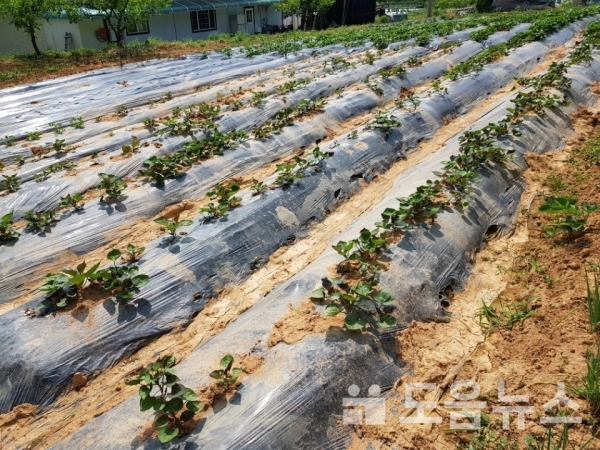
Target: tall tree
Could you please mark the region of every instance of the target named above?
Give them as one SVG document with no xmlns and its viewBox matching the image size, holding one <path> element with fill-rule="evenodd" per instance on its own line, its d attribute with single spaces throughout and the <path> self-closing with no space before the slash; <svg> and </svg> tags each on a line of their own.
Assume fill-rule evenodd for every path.
<svg viewBox="0 0 600 450">
<path fill-rule="evenodd" d="M 35 52 L 39 56 L 41 53 L 37 45 L 36 34 L 42 27 L 43 15 L 59 14 L 64 8 L 68 7 L 66 1 L 60 0 L 0 0 L 0 18 L 8 19 L 13 26 L 29 35 Z"/>
<path fill-rule="evenodd" d="M 113 32 L 115 36 L 117 46 L 122 47 L 124 42 L 125 32 L 128 24 L 143 22 L 147 20 L 149 15 L 160 12 L 163 9 L 171 5 L 172 0 L 83 0 L 82 6 L 97 10 L 103 15 L 106 20 L 109 27 Z"/>
<path fill-rule="evenodd" d="M 304 31 L 309 27 L 315 28 L 317 20 L 326 14 L 328 10 L 332 7 L 336 0 L 285 0 L 280 3 L 275 4 L 275 7 L 287 15 L 297 15 L 302 17 L 302 24 Z"/>
</svg>

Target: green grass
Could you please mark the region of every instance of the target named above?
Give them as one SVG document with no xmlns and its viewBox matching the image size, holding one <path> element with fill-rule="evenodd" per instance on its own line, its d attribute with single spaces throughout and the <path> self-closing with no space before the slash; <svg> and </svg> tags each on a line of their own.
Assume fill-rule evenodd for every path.
<svg viewBox="0 0 600 450">
<path fill-rule="evenodd" d="M 568 385 L 568 389 L 575 394 L 587 400 L 592 410 L 592 415 L 596 417 L 600 417 L 600 343 L 598 343 L 595 354 L 590 351 L 587 356 L 587 373 L 580 378 L 581 384 L 576 386 L 574 385 Z"/>
<path fill-rule="evenodd" d="M 594 272 L 593 277 L 593 285 L 590 284 L 589 276 L 586 276 L 587 296 L 588 310 L 590 326 L 590 331 L 592 332 L 596 330 L 600 324 L 600 293 L 599 284 L 597 278 L 597 276 Z"/>
</svg>

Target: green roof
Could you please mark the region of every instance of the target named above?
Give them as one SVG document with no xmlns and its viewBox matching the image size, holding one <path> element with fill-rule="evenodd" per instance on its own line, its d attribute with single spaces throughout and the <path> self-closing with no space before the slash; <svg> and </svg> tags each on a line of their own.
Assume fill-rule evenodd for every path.
<svg viewBox="0 0 600 450">
<path fill-rule="evenodd" d="M 280 2 L 284 0 L 195 0 L 174 0 L 170 6 L 162 10 L 162 13 L 170 13 L 218 9 L 221 8 L 247 6 L 268 5 Z M 81 7 L 80 12 L 83 16 L 88 18 L 103 17 L 103 14 L 99 11 L 91 8 Z M 43 15 L 44 18 L 67 18 L 66 14 L 63 10 L 60 14 Z"/>
<path fill-rule="evenodd" d="M 175 0 L 170 7 L 164 9 L 163 12 L 167 13 L 204 10 L 209 10 L 230 7 L 247 6 L 268 5 L 281 2 L 283 0 L 205 0 Z"/>
</svg>

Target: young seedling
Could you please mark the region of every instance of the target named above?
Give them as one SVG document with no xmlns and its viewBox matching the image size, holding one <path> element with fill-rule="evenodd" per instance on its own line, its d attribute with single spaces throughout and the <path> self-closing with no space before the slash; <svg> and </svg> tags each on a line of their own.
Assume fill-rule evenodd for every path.
<svg viewBox="0 0 600 450">
<path fill-rule="evenodd" d="M 235 183 L 230 183 L 227 185 L 216 185 L 212 190 L 207 193 L 207 196 L 212 200 L 218 200 L 218 203 L 209 203 L 204 207 L 200 209 L 200 213 L 205 215 L 208 217 L 222 217 L 230 210 L 240 205 L 242 199 L 234 196 L 240 189 L 239 185 Z"/>
<path fill-rule="evenodd" d="M 18 166 L 23 166 L 25 164 L 25 160 L 23 156 L 18 156 L 15 158 L 15 162 L 16 162 Z"/>
<path fill-rule="evenodd" d="M 435 79 L 434 81 L 433 79 L 431 86 L 433 91 L 440 95 L 444 96 L 448 94 L 448 88 L 441 85 L 441 81 L 439 79 Z"/>
<path fill-rule="evenodd" d="M 72 194 L 68 194 L 64 197 L 61 197 L 59 207 L 60 209 L 71 208 L 75 211 L 79 211 L 84 209 L 84 204 L 80 203 L 83 199 L 83 195 L 77 193 Z"/>
<path fill-rule="evenodd" d="M 242 108 L 244 103 L 240 100 L 232 100 L 227 104 L 230 110 L 235 111 L 236 111 Z"/>
<path fill-rule="evenodd" d="M 255 107 L 259 107 L 263 105 L 267 96 L 268 96 L 267 92 L 263 91 L 253 91 L 252 94 L 252 99 L 250 100 L 250 104 Z"/>
<path fill-rule="evenodd" d="M 125 155 L 131 155 L 139 150 L 140 145 L 140 141 L 139 140 L 136 136 L 132 136 L 131 139 L 131 145 L 123 145 L 122 148 L 122 154 Z"/>
<path fill-rule="evenodd" d="M 252 184 L 250 188 L 251 191 L 253 191 L 253 195 L 261 195 L 265 193 L 268 188 L 268 187 L 264 182 L 254 179 L 252 179 Z"/>
<path fill-rule="evenodd" d="M 417 95 L 413 91 L 408 91 L 396 100 L 396 105 L 401 108 L 405 108 L 407 110 L 412 112 L 416 111 L 417 107 L 420 105 L 421 101 Z"/>
<path fill-rule="evenodd" d="M 67 307 L 72 298 L 79 302 L 82 297 L 82 291 L 88 281 L 98 278 L 98 271 L 99 263 L 86 270 L 87 265 L 85 261 L 74 269 L 62 269 L 60 273 L 56 274 L 48 274 L 45 276 L 44 283 L 38 290 L 46 293 L 45 298 L 38 306 L 42 308 L 50 307 L 54 309 Z"/>
<path fill-rule="evenodd" d="M 48 227 L 54 224 L 58 221 L 55 217 L 56 213 L 55 211 L 45 211 L 37 212 L 30 210 L 23 213 L 23 220 L 27 223 L 26 228 L 32 231 L 43 230 Z"/>
<path fill-rule="evenodd" d="M 546 199 L 545 203 L 540 207 L 540 211 L 562 216 L 554 221 L 553 225 L 548 225 L 544 227 L 548 237 L 553 237 L 562 232 L 566 232 L 569 238 L 579 234 L 583 234 L 586 230 L 587 218 L 594 212 L 598 210 L 598 205 L 583 202 L 579 207 L 577 200 L 569 197 L 551 197 Z"/>
<path fill-rule="evenodd" d="M 70 119 L 70 125 L 77 129 L 82 129 L 86 126 L 82 117 L 74 117 Z"/>
<path fill-rule="evenodd" d="M 334 316 L 340 313 L 345 313 L 344 328 L 351 330 L 364 330 L 368 324 L 381 328 L 394 327 L 398 321 L 391 315 L 387 311 L 393 307 L 394 298 L 392 292 L 386 289 L 380 290 L 373 289 L 376 282 L 370 283 L 362 280 L 354 286 L 347 284 L 343 278 L 322 278 L 322 288 L 317 289 L 311 293 L 311 299 L 328 302 L 324 314 L 328 316 Z"/>
<path fill-rule="evenodd" d="M 153 220 L 157 223 L 162 226 L 161 231 L 168 231 L 171 237 L 169 242 L 173 242 L 177 235 L 177 229 L 181 227 L 187 226 L 191 226 L 194 222 L 190 220 L 183 220 L 179 221 L 175 219 L 171 220 L 161 217 L 161 218 Z M 184 234 L 182 231 L 178 234 Z"/>
<path fill-rule="evenodd" d="M 65 139 L 57 139 L 52 143 L 48 143 L 46 144 L 50 146 L 47 148 L 54 150 L 57 154 L 66 153 L 66 148 Z"/>
<path fill-rule="evenodd" d="M 63 134 L 64 132 L 64 128 L 62 124 L 63 123 L 49 123 L 49 126 L 53 128 L 54 134 L 59 135 Z"/>
<path fill-rule="evenodd" d="M 378 256 L 387 248 L 386 237 L 378 229 L 371 231 L 365 228 L 360 233 L 358 238 L 348 241 L 340 241 L 332 247 L 339 255 L 344 257 L 344 260 L 338 265 L 338 269 L 342 272 L 348 272 L 357 269 L 358 273 L 368 280 L 375 279 L 382 270 L 382 266 L 377 261 Z"/>
<path fill-rule="evenodd" d="M 130 261 L 134 262 L 138 260 L 140 255 L 145 251 L 145 247 L 137 247 L 129 242 L 125 250 L 126 255 L 127 254 L 129 261 Z"/>
<path fill-rule="evenodd" d="M 100 198 L 100 201 L 103 202 L 105 197 L 112 199 L 118 199 L 127 185 L 124 181 L 113 174 L 99 173 L 99 175 L 102 181 L 99 186 L 99 189 L 104 189 L 105 191 Z"/>
<path fill-rule="evenodd" d="M 27 140 L 30 141 L 35 141 L 40 139 L 41 137 L 41 133 L 39 132 L 30 132 L 29 134 L 28 132 Z"/>
<path fill-rule="evenodd" d="M 143 122 L 144 126 L 150 130 L 151 131 L 157 128 L 159 124 L 158 121 L 153 118 L 147 118 L 149 119 L 144 119 Z"/>
<path fill-rule="evenodd" d="M 366 130 L 373 129 L 377 129 L 382 131 L 386 139 L 393 133 L 392 127 L 401 128 L 401 124 L 394 116 L 390 116 L 388 112 L 384 111 L 378 111 L 377 116 L 374 120 L 368 123 L 365 127 Z"/>
<path fill-rule="evenodd" d="M 239 367 L 233 368 L 234 359 L 232 355 L 228 354 L 220 360 L 220 365 L 224 369 L 216 370 L 210 373 L 210 377 L 218 380 L 218 384 L 229 388 L 234 385 L 237 380 L 243 369 Z"/>
<path fill-rule="evenodd" d="M 10 135 L 6 135 L 8 136 L 5 136 L 3 142 L 5 146 L 10 147 L 15 145 L 15 140 L 14 136 Z"/>
<path fill-rule="evenodd" d="M 352 140 L 357 138 L 358 136 L 358 130 L 354 130 L 348 134 L 347 137 Z"/>
<path fill-rule="evenodd" d="M 12 219 L 13 215 L 13 211 L 9 213 L 4 215 L 0 217 L 0 242 L 4 242 L 18 239 L 21 234 L 14 230 L 13 225 L 14 223 Z"/>
<path fill-rule="evenodd" d="M 123 117 L 128 115 L 129 111 L 127 107 L 123 105 L 119 105 L 116 109 L 116 114 L 119 116 Z"/>
<path fill-rule="evenodd" d="M 2 175 L 3 179 L 0 182 L 0 191 L 16 192 L 20 187 L 21 183 L 21 179 L 16 175 Z"/>
<path fill-rule="evenodd" d="M 125 265 L 117 266 L 116 262 L 122 255 L 121 251 L 117 249 L 113 249 L 107 255 L 107 259 L 113 262 L 112 266 L 102 270 L 97 273 L 96 279 L 103 281 L 103 288 L 109 291 L 113 294 L 120 300 L 126 301 L 132 299 L 136 293 L 138 289 L 144 286 L 148 283 L 149 279 L 148 275 L 142 274 L 137 274 L 140 268 L 136 265 Z"/>
<path fill-rule="evenodd" d="M 204 406 L 194 391 L 181 384 L 173 369 L 176 363 L 175 357 L 167 356 L 149 365 L 135 378 L 124 381 L 128 385 L 140 385 L 139 391 L 140 401 L 140 411 L 146 411 L 152 409 L 156 412 L 157 416 L 153 426 L 158 429 L 158 438 L 161 443 L 167 443 L 180 435 L 188 434 L 190 430 L 186 427 L 186 423 L 194 418 L 195 414 L 203 410 Z"/>
</svg>

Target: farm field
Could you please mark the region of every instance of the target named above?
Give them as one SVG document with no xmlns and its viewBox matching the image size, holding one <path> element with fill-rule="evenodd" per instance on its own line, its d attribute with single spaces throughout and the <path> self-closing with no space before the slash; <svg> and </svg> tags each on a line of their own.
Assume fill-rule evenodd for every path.
<svg viewBox="0 0 600 450">
<path fill-rule="evenodd" d="M 600 370 L 600 356 L 593 356 L 600 318 L 600 299 L 593 281 L 600 265 L 593 260 L 597 219 L 598 99 L 600 88 L 600 6 L 477 16 L 397 26 L 393 24 L 260 42 L 242 47 L 103 69 L 1 90 L 0 122 L 0 387 L 0 449 L 238 448 L 538 448 L 548 436 L 586 448 L 598 448 L 599 382 L 584 392 L 575 388 L 585 370 Z M 486 366 L 523 388 L 529 384 L 526 362 L 511 371 L 493 363 L 494 355 L 528 357 L 528 334 L 546 350 L 532 364 L 545 384 L 552 384 L 550 365 L 543 358 L 558 351 L 540 330 L 547 326 L 563 326 L 576 317 L 578 323 L 559 332 L 578 344 L 560 343 L 561 352 L 572 354 L 573 371 L 562 366 L 572 396 L 583 406 L 586 422 L 570 428 L 533 426 L 509 433 L 491 420 L 491 405 L 478 432 L 460 435 L 425 427 L 401 428 L 406 383 L 440 383 L 428 401 L 453 401 L 448 392 L 455 379 L 477 379 L 485 391 L 476 399 L 490 401 L 497 381 Z M 358 421 L 352 398 L 370 397 L 387 400 L 388 414 L 377 425 Z M 553 283 L 561 316 L 552 313 Z M 549 393 L 536 387 L 536 401 Z"/>
</svg>

